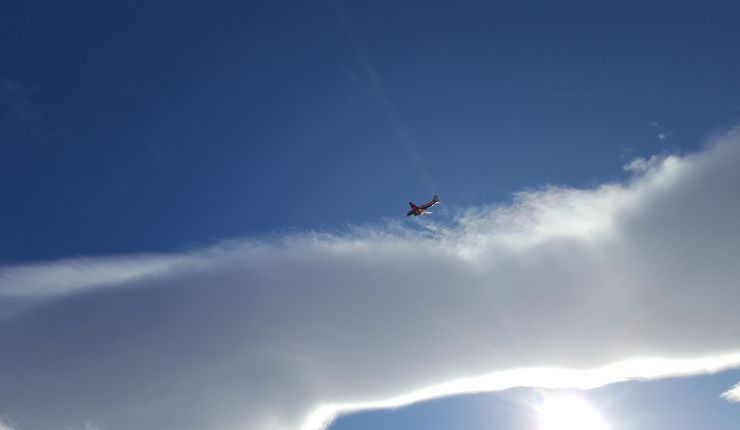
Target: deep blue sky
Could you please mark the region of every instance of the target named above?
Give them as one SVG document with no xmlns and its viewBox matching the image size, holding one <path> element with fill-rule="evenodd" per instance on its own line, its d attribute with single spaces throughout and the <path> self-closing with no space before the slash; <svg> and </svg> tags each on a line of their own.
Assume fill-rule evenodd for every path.
<svg viewBox="0 0 740 430">
<path fill-rule="evenodd" d="M 512 192 L 548 183 L 585 186 L 620 177 L 620 165 L 631 156 L 696 148 L 707 133 L 735 124 L 740 100 L 739 8 L 735 2 L 528 2 L 383 1 L 379 2 L 158 1 L 146 2 L 28 1 L 0 4 L 0 193 L 2 197 L 0 262 L 15 262 L 64 256 L 181 249 L 226 238 L 308 229 L 325 229 L 404 215 L 407 200 L 423 200 L 438 192 L 451 208 L 507 200 Z M 657 139 L 658 132 L 670 133 L 667 139 Z"/>
</svg>

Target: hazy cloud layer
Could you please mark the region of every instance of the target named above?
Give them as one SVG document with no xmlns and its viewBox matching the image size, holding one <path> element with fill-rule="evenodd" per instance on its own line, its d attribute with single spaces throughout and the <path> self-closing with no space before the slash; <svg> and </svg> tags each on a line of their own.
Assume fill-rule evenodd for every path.
<svg viewBox="0 0 740 430">
<path fill-rule="evenodd" d="M 513 204 L 463 210 L 452 226 L 430 223 L 423 230 L 398 223 L 358 228 L 343 235 L 305 234 L 267 241 L 241 240 L 183 254 L 75 259 L 0 269 L 0 300 L 28 299 L 35 304 L 0 322 L 0 416 L 9 416 L 25 430 L 40 430 L 79 427 L 91 422 L 105 429 L 317 429 L 339 410 L 392 405 L 453 393 L 506 388 L 514 385 L 593 386 L 630 378 L 647 378 L 714 371 L 740 364 L 740 319 L 735 308 L 740 299 L 740 228 L 740 139 L 735 131 L 713 142 L 701 154 L 637 161 L 628 166 L 635 176 L 625 183 L 584 190 L 553 187 L 517 195 Z"/>
</svg>

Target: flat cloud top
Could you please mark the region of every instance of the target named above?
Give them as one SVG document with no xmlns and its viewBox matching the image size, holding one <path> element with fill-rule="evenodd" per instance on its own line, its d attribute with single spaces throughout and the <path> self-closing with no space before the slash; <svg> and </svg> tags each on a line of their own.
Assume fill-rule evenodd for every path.
<svg viewBox="0 0 740 430">
<path fill-rule="evenodd" d="M 585 190 L 554 187 L 517 194 L 512 204 L 469 209 L 458 214 L 452 226 L 425 222 L 425 230 L 395 222 L 358 228 L 340 236 L 312 233 L 265 241 L 239 240 L 181 254 L 72 259 L 0 269 L 0 307 L 17 300 L 28 305 L 0 320 L 0 381 L 0 415 L 10 417 L 26 429 L 79 428 L 88 422 L 109 430 L 136 428 L 318 430 L 340 411 L 400 404 L 454 393 L 498 389 L 521 385 L 558 386 L 592 386 L 632 378 L 650 378 L 712 371 L 740 365 L 740 319 L 737 315 L 740 243 L 740 138 L 735 130 L 715 140 L 700 153 L 632 162 L 628 167 L 635 175 L 628 181 Z"/>
</svg>

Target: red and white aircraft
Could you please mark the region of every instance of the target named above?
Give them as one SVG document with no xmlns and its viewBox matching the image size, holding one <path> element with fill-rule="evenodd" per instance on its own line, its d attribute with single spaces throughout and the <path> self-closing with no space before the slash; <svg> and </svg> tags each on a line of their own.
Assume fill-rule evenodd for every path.
<svg viewBox="0 0 740 430">
<path fill-rule="evenodd" d="M 437 204 L 441 203 L 441 202 L 436 194 L 431 201 L 420 206 L 416 206 L 413 202 L 409 202 L 410 208 L 412 209 L 408 211 L 407 216 L 412 216 L 427 215 L 433 213 L 428 211 L 428 209 Z"/>
</svg>

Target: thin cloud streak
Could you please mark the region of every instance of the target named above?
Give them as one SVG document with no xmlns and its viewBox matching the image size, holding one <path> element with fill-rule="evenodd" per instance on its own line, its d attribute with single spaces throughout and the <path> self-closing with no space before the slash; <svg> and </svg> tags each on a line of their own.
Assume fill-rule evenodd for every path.
<svg viewBox="0 0 740 430">
<path fill-rule="evenodd" d="M 631 180 L 588 189 L 551 188 L 517 194 L 511 204 L 462 210 L 451 225 L 421 231 L 396 223 L 358 228 L 340 235 L 310 233 L 265 241 L 239 240 L 181 254 L 75 259 L 0 269 L 0 296 L 32 298 L 38 304 L 0 322 L 0 343 L 6 347 L 0 359 L 0 411 L 26 427 L 40 430 L 73 427 L 92 421 L 108 430 L 134 428 L 318 430 L 343 411 L 390 406 L 457 393 L 494 390 L 517 386 L 596 386 L 623 380 L 711 372 L 740 365 L 740 319 L 737 315 L 740 239 L 737 222 L 740 217 L 740 140 L 735 130 L 710 143 L 703 152 L 686 156 L 669 156 L 635 164 Z M 38 404 L 55 406 L 39 413 Z"/>
<path fill-rule="evenodd" d="M 78 258 L 63 259 L 52 263 L 30 264 L 0 268 L 0 297 L 30 297 L 59 295 L 95 287 L 112 286 L 158 276 L 163 276 L 170 272 L 176 271 L 181 272 L 208 264 L 204 258 L 196 256 L 144 254 L 132 257 Z"/>
</svg>

